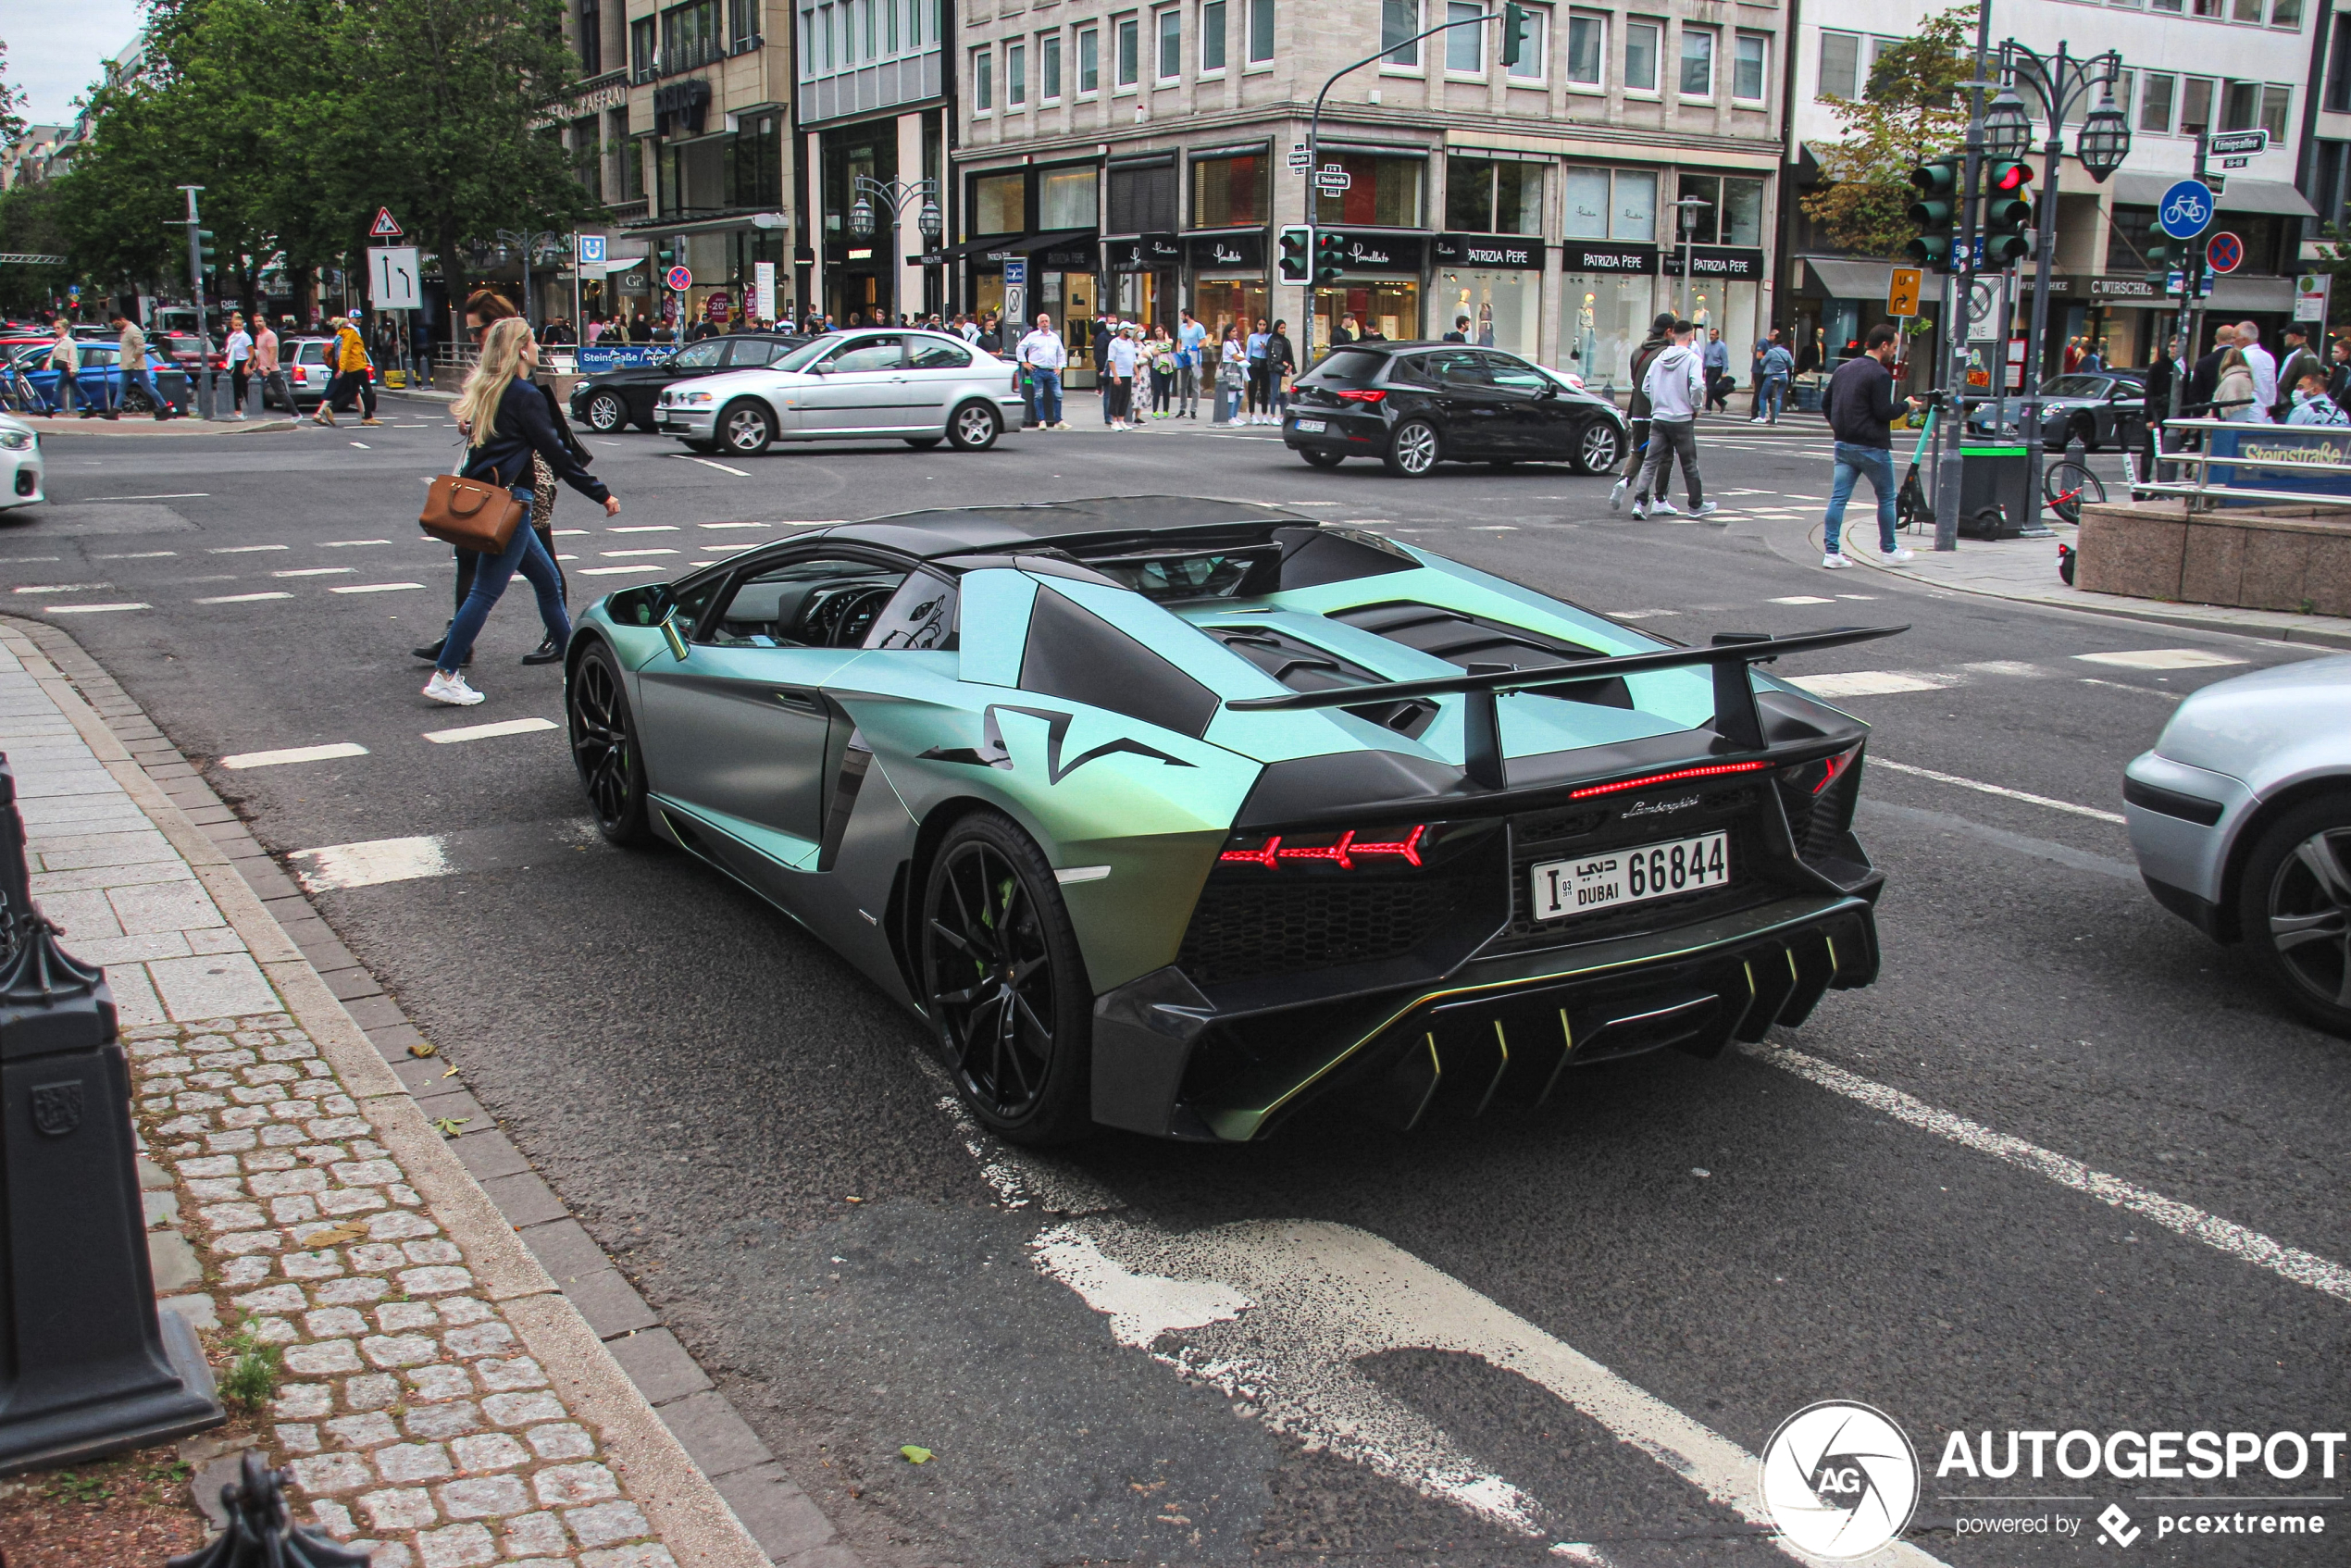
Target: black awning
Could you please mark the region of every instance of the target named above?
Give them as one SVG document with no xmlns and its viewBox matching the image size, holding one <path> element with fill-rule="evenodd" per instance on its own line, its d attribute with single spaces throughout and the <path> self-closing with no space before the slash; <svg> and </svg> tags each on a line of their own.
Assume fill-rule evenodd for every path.
<svg viewBox="0 0 2351 1568">
<path fill-rule="evenodd" d="M 1022 237 L 1017 235 L 1006 236 L 1000 235 L 968 241 L 935 251 L 941 263 L 952 263 L 971 255 L 990 251 L 1018 249 Z"/>
</svg>

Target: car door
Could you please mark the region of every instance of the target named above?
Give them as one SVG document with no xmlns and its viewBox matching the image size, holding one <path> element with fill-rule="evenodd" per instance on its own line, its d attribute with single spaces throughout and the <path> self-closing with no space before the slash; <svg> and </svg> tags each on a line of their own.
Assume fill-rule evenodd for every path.
<svg viewBox="0 0 2351 1568">
<path fill-rule="evenodd" d="M 1497 388 L 1479 351 L 1465 346 L 1430 352 L 1418 357 L 1419 367 L 1437 389 L 1433 401 L 1438 414 L 1442 449 L 1449 457 L 1513 456 L 1505 429 L 1508 401 Z"/>
<path fill-rule="evenodd" d="M 894 429 L 901 417 L 900 404 L 908 395 L 904 334 L 891 332 L 858 336 L 846 342 L 809 366 L 810 374 L 797 392 L 802 432 L 817 435 L 849 435 Z"/>
<path fill-rule="evenodd" d="M 950 405 L 973 380 L 975 355 L 969 346 L 942 336 L 925 334 L 910 337 L 908 348 L 908 396 L 904 417 L 907 429 L 943 430 Z"/>
<path fill-rule="evenodd" d="M 1540 368 L 1503 351 L 1481 349 L 1480 355 L 1499 396 L 1504 400 L 1498 416 L 1508 454 L 1529 459 L 1565 461 L 1572 455 L 1577 422 L 1572 403 L 1558 395 L 1556 384 Z"/>
</svg>

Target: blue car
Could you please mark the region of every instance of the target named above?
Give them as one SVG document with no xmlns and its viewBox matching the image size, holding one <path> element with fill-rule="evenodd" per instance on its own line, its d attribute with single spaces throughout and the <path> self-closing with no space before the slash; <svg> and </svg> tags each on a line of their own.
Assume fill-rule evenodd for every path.
<svg viewBox="0 0 2351 1568">
<path fill-rule="evenodd" d="M 77 341 L 78 361 L 75 392 L 75 412 L 93 409 L 104 412 L 119 405 L 122 391 L 118 345 L 111 342 Z M 18 349 L 10 358 L 14 368 L 31 387 L 42 412 L 59 412 L 58 372 L 46 366 L 51 344 L 35 342 Z M 151 348 L 147 357 L 151 374 L 176 413 L 188 412 L 189 392 L 186 376 L 159 360 Z M 137 393 L 134 407 L 139 412 L 149 412 L 143 393 Z"/>
</svg>

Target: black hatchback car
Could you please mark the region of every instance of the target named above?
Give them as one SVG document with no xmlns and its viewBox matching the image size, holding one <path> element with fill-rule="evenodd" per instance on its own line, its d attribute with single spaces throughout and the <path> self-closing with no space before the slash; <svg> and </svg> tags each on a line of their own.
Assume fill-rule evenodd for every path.
<svg viewBox="0 0 2351 1568">
<path fill-rule="evenodd" d="M 1455 342 L 1361 342 L 1335 348 L 1298 380 L 1284 429 L 1284 442 L 1312 467 L 1332 467 L 1350 456 L 1379 458 L 1392 474 L 1420 478 L 1443 461 L 1479 461 L 1503 467 L 1521 461 L 1570 463 L 1579 474 L 1609 473 L 1622 462 L 1628 443 L 1625 419 L 1609 401 L 1585 390 L 1576 381 L 1505 351 Z"/>
<path fill-rule="evenodd" d="M 570 397 L 570 417 L 596 431 L 608 433 L 632 423 L 646 432 L 659 429 L 653 404 L 662 389 L 670 383 L 729 370 L 764 367 L 808 341 L 800 335 L 745 333 L 712 337 L 679 348 L 674 355 L 652 365 L 624 367 L 589 376 L 575 387 Z"/>
</svg>

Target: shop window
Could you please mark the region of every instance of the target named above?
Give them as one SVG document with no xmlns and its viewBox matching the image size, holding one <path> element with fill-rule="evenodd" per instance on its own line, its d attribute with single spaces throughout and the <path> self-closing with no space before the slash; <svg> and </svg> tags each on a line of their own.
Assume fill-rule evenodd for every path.
<svg viewBox="0 0 2351 1568">
<path fill-rule="evenodd" d="M 1045 104 L 1058 103 L 1063 94 L 1063 65 L 1064 39 L 1058 31 L 1042 35 L 1039 40 L 1040 80 L 1040 101 Z"/>
<path fill-rule="evenodd" d="M 1005 45 L 1005 106 L 1008 110 L 1026 106 L 1027 93 L 1026 68 L 1026 48 L 1024 42 L 1012 42 Z"/>
<path fill-rule="evenodd" d="M 1177 170 L 1172 162 L 1155 167 L 1110 169 L 1108 176 L 1108 231 L 1114 233 L 1172 232 L 1179 228 Z"/>
<path fill-rule="evenodd" d="M 1118 19 L 1113 23 L 1115 84 L 1118 89 L 1131 89 L 1139 82 L 1139 20 L 1132 15 Z"/>
<path fill-rule="evenodd" d="M 1252 65 L 1269 63 L 1275 58 L 1275 0 L 1246 0 L 1249 9 L 1248 62 Z"/>
<path fill-rule="evenodd" d="M 1735 39 L 1734 71 L 1732 95 L 1735 100 L 1760 103 L 1765 98 L 1769 40 L 1763 34 L 1741 32 Z"/>
<path fill-rule="evenodd" d="M 1039 177 L 1040 230 L 1052 230 L 1094 228 L 1097 221 L 1097 174 L 1092 165 L 1080 168 L 1043 171 Z"/>
<path fill-rule="evenodd" d="M 1678 202 L 1696 200 L 1704 205 L 1692 208 L 1676 207 L 1669 229 L 1668 241 L 1678 245 L 1686 236 L 1691 243 L 1710 245 L 1718 243 L 1722 181 L 1718 176 L 1681 174 L 1678 183 Z"/>
<path fill-rule="evenodd" d="M 1486 14 L 1481 0 L 1447 0 L 1447 22 L 1462 24 L 1451 26 L 1443 36 L 1445 50 L 1445 68 L 1448 73 L 1459 75 L 1481 75 L 1484 70 L 1484 19 Z"/>
<path fill-rule="evenodd" d="M 1163 82 L 1175 81 L 1181 77 L 1181 12 L 1173 6 L 1157 12 L 1155 25 L 1157 44 L 1157 79 Z"/>
<path fill-rule="evenodd" d="M 1611 176 L 1608 169 L 1569 167 L 1562 171 L 1563 191 L 1562 208 L 1563 236 L 1570 239 L 1606 239 L 1610 237 Z"/>
<path fill-rule="evenodd" d="M 1098 28 L 1087 27 L 1077 32 L 1077 93 L 1081 98 L 1092 96 L 1100 92 L 1100 33 Z"/>
<path fill-rule="evenodd" d="M 1603 61 L 1605 57 L 1607 18 L 1598 14 L 1577 12 L 1570 14 L 1566 51 L 1567 80 L 1571 85 L 1597 88 L 1604 85 Z"/>
<path fill-rule="evenodd" d="M 1421 42 L 1418 36 L 1423 28 L 1421 0 L 1383 0 L 1381 44 L 1389 51 L 1383 56 L 1382 67 L 1406 70 L 1419 70 L 1421 64 Z"/>
<path fill-rule="evenodd" d="M 976 115 L 983 115 L 993 111 L 992 56 L 987 48 L 972 50 L 971 59 L 972 105 Z"/>
<path fill-rule="evenodd" d="M 1265 224 L 1270 215 L 1271 159 L 1263 154 L 1203 159 L 1193 162 L 1193 226 L 1201 230 Z"/>
<path fill-rule="evenodd" d="M 1714 94 L 1713 78 L 1716 34 L 1712 30 L 1685 26 L 1682 32 L 1679 91 L 1683 97 L 1710 99 Z"/>
<path fill-rule="evenodd" d="M 1726 177 L 1723 181 L 1723 203 L 1720 227 L 1723 244 L 1755 248 L 1761 244 L 1765 182 L 1760 180 Z"/>
<path fill-rule="evenodd" d="M 1026 177 L 1021 171 L 1002 174 L 979 176 L 973 181 L 970 234 L 974 236 L 1019 233 L 1026 229 L 1025 202 Z"/>
<path fill-rule="evenodd" d="M 1663 24 L 1660 21 L 1633 19 L 1625 23 L 1625 49 L 1624 85 L 1628 91 L 1654 94 L 1659 89 L 1659 63 Z"/>
<path fill-rule="evenodd" d="M 1319 196 L 1315 222 L 1338 225 L 1412 228 L 1421 226 L 1421 193 L 1425 159 L 1379 156 L 1375 155 L 1325 153 L 1325 165 L 1336 160 L 1350 175 L 1351 185 L 1344 193 Z"/>
<path fill-rule="evenodd" d="M 1459 231 L 1513 234 L 1540 233 L 1544 164 L 1451 156 L 1447 159 L 1446 229 Z"/>
<path fill-rule="evenodd" d="M 2137 126 L 2141 131 L 2166 133 L 2171 131 L 2177 78 L 2168 73 L 2150 73 L 2145 77 L 2141 85 Z"/>
<path fill-rule="evenodd" d="M 1658 177 L 1655 173 L 1621 170 L 1614 173 L 1611 238 L 1623 241 L 1654 242 L 1658 238 L 1657 189 Z"/>
<path fill-rule="evenodd" d="M 1200 48 L 1200 68 L 1203 75 L 1221 73 L 1226 65 L 1226 22 L 1228 0 L 1203 0 L 1199 14 L 1199 33 Z"/>
</svg>

